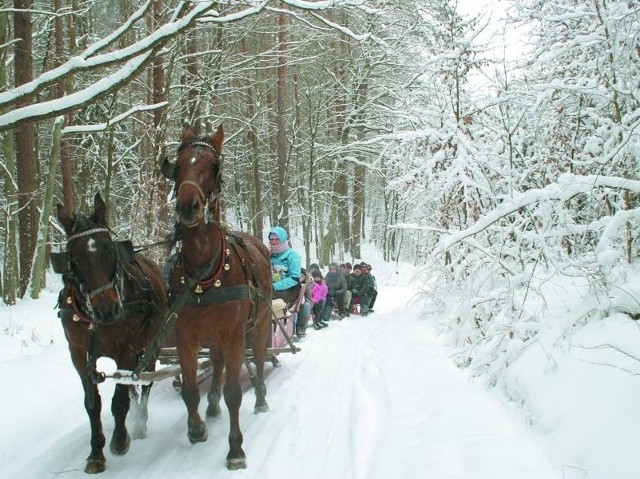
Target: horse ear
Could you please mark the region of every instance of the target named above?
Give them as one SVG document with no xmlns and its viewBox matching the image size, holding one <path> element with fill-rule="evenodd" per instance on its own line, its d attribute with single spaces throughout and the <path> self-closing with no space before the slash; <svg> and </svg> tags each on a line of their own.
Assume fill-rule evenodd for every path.
<svg viewBox="0 0 640 479">
<path fill-rule="evenodd" d="M 195 135 L 191 126 L 185 126 L 181 134 L 181 142 L 184 143 L 191 138 L 193 138 Z"/>
<path fill-rule="evenodd" d="M 224 131 L 221 123 L 214 135 L 208 138 L 207 137 L 207 142 L 213 145 L 218 152 L 222 152 L 222 149 L 224 137 Z"/>
<path fill-rule="evenodd" d="M 165 157 L 161 166 L 161 171 L 164 177 L 170 180 L 175 181 L 176 173 L 177 173 L 178 165 L 174 163 L 172 163 Z"/>
<path fill-rule="evenodd" d="M 72 230 L 75 220 L 67 211 L 61 203 L 57 203 L 56 207 L 57 211 L 57 217 L 64 229 L 68 235 Z"/>
<path fill-rule="evenodd" d="M 105 225 L 107 224 L 106 217 L 106 205 L 99 192 L 94 196 L 94 212 L 92 218 L 96 223 Z"/>
</svg>

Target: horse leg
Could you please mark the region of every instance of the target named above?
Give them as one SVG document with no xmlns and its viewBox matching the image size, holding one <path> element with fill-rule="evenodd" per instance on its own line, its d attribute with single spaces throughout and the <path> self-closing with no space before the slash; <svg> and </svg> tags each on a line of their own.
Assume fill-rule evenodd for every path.
<svg viewBox="0 0 640 479">
<path fill-rule="evenodd" d="M 91 440 L 90 438 L 91 451 L 89 455 L 86 459 L 85 473 L 92 474 L 104 472 L 106 468 L 106 459 L 103 453 L 103 449 L 106 443 L 102 428 L 101 417 L 101 408 L 102 410 L 101 398 L 97 385 L 90 381 L 86 361 L 87 353 L 85 349 L 73 347 L 70 342 L 69 349 L 72 362 L 81 380 L 84 393 L 84 406 L 89 419 L 91 431 Z"/>
<path fill-rule="evenodd" d="M 111 410 L 115 421 L 115 429 L 110 444 L 110 449 L 113 454 L 118 455 L 123 455 L 129 450 L 130 442 L 130 437 L 126 428 L 126 417 L 130 407 L 129 386 L 122 384 L 116 384 L 111 406 Z"/>
<path fill-rule="evenodd" d="M 232 354 L 226 353 L 226 377 L 223 390 L 225 402 L 229 411 L 230 423 L 229 443 L 230 449 L 226 459 L 226 465 L 229 470 L 246 469 L 246 456 L 242 448 L 243 438 L 239 423 L 239 411 L 242 399 L 242 392 L 239 379 L 241 366 L 243 361 L 243 342 L 239 342 L 240 346 L 236 348 L 238 350 Z"/>
<path fill-rule="evenodd" d="M 197 369 L 197 350 L 178 344 L 179 361 L 181 366 L 182 378 L 182 386 L 181 395 L 187 409 L 188 416 L 188 420 L 187 424 L 188 428 L 187 434 L 189 441 L 193 444 L 206 441 L 208 437 L 206 425 L 202 420 L 198 412 L 198 408 L 200 397 L 196 379 Z"/>
<path fill-rule="evenodd" d="M 254 360 L 256 367 L 256 373 L 254 387 L 256 398 L 254 409 L 255 414 L 268 411 L 269 407 L 266 398 L 267 389 L 264 379 L 264 366 L 266 358 L 266 343 L 264 339 L 265 335 L 258 334 L 259 327 L 257 326 L 252 333 L 252 345 Z"/>
<path fill-rule="evenodd" d="M 85 473 L 94 474 L 104 472 L 106 468 L 106 460 L 103 451 L 106 441 L 103 433 L 101 419 L 101 397 L 97 386 L 90 381 L 87 376 L 82 382 L 85 393 L 84 402 L 85 409 L 89 418 L 91 429 L 91 452 L 86 460 Z"/>
<path fill-rule="evenodd" d="M 133 427 L 132 435 L 133 439 L 142 439 L 146 438 L 147 434 L 148 406 L 148 400 L 152 384 L 141 386 L 141 392 L 138 396 L 138 394 L 135 386 L 130 386 L 129 391 L 129 395 L 131 404 L 128 416 L 130 423 Z"/>
<path fill-rule="evenodd" d="M 208 406 L 206 412 L 206 417 L 216 417 L 220 415 L 221 411 L 219 403 L 221 398 L 221 391 L 224 366 L 224 358 L 220 352 L 214 353 L 213 348 L 210 348 L 210 355 L 213 368 L 210 391 L 207 396 L 208 402 Z"/>
</svg>

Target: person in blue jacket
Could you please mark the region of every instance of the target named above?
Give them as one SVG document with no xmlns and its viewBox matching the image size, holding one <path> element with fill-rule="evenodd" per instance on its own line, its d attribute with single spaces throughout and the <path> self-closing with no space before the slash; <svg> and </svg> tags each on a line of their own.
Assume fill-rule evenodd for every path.
<svg viewBox="0 0 640 479">
<path fill-rule="evenodd" d="M 299 254 L 289 246 L 288 235 L 284 228 L 277 226 L 270 230 L 268 237 L 273 281 L 274 297 L 283 299 L 288 303 L 294 301 L 297 297 L 300 287 L 301 263 L 301 258 Z"/>
</svg>

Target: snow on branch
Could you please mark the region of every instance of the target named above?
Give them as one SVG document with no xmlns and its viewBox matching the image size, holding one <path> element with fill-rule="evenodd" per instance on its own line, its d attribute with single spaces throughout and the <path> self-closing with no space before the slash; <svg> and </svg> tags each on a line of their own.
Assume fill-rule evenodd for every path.
<svg viewBox="0 0 640 479">
<path fill-rule="evenodd" d="M 29 105 L 15 110 L 0 116 L 0 131 L 7 129 L 22 121 L 49 118 L 89 104 L 98 97 L 116 90 L 129 81 L 153 58 L 155 51 L 149 51 L 127 63 L 121 69 L 84 89 L 64 97 L 44 102 Z"/>
<path fill-rule="evenodd" d="M 137 57 L 148 56 L 150 52 L 155 52 L 169 40 L 192 25 L 195 20 L 213 7 L 216 2 L 211 1 L 199 3 L 183 17 L 172 23 L 165 24 L 148 36 L 133 44 L 121 49 L 99 55 L 95 55 L 98 51 L 103 49 L 122 34 L 122 30 L 128 24 L 135 23 L 146 7 L 142 7 L 129 19 L 130 21 L 111 35 L 91 46 L 81 54 L 70 59 L 58 67 L 44 73 L 34 80 L 0 94 L 0 107 L 5 107 L 15 103 L 26 96 L 31 95 L 75 72 L 94 69 L 128 61 Z M 16 123 L 18 119 L 11 123 L 7 123 L 7 117 L 13 117 L 9 114 L 2 116 L 2 127 L 6 128 Z M 68 110 L 81 105 L 70 105 Z M 53 112 L 50 116 L 55 116 L 59 112 Z"/>
<path fill-rule="evenodd" d="M 640 181 L 616 177 L 592 175 L 585 176 L 569 174 L 562 174 L 557 182 L 542 189 L 529 190 L 503 202 L 500 206 L 489 212 L 473 225 L 468 228 L 442 237 L 434 251 L 434 255 L 442 254 L 452 246 L 483 231 L 498 221 L 524 207 L 543 201 L 567 201 L 578 194 L 587 193 L 596 188 L 600 187 L 616 189 L 625 189 L 636 193 L 640 192 Z"/>
<path fill-rule="evenodd" d="M 166 101 L 150 105 L 138 105 L 104 123 L 88 125 L 72 125 L 62 129 L 62 134 L 83 133 L 88 133 L 102 131 L 113 125 L 114 125 L 139 112 L 152 110 L 165 107 L 169 102 Z"/>
</svg>

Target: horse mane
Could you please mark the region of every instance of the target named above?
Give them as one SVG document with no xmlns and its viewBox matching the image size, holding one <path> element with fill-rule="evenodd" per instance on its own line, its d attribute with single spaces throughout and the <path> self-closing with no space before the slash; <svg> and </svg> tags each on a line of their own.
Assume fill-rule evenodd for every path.
<svg viewBox="0 0 640 479">
<path fill-rule="evenodd" d="M 178 220 L 174 225 L 173 231 L 168 235 L 167 240 L 167 254 L 171 254 L 178 242 L 182 239 L 183 228 Z"/>
<path fill-rule="evenodd" d="M 86 216 L 75 216 L 75 222 L 73 228 L 73 232 L 77 232 L 86 230 L 97 225 L 97 223 Z"/>
</svg>

